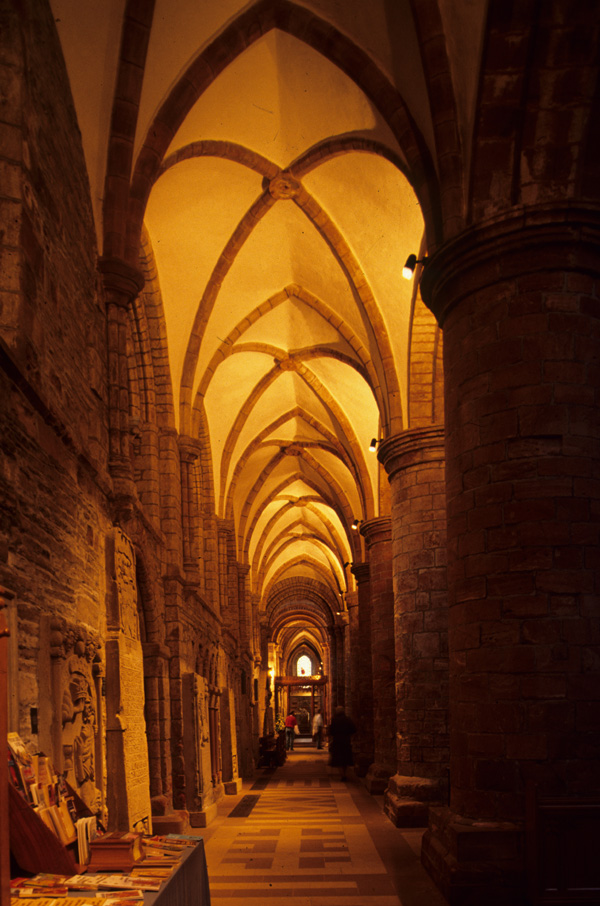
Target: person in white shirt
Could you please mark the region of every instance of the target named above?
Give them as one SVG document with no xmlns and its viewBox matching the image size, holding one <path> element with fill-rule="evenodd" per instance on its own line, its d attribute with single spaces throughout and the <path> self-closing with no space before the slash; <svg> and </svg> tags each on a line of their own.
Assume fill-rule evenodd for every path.
<svg viewBox="0 0 600 906">
<path fill-rule="evenodd" d="M 322 738 L 324 721 L 320 710 L 318 710 L 313 717 L 312 726 L 313 743 L 316 744 L 317 749 L 321 749 L 323 747 Z"/>
</svg>

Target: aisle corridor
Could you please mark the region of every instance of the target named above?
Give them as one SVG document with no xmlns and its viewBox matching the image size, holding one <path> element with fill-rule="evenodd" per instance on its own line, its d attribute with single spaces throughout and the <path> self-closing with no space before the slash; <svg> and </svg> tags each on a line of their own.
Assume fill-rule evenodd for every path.
<svg viewBox="0 0 600 906">
<path fill-rule="evenodd" d="M 218 818 L 203 832 L 205 842 L 213 906 L 236 904 L 283 906 L 292 896 L 294 906 L 445 906 L 446 902 L 422 868 L 418 856 L 422 830 L 397 830 L 383 814 L 381 797 L 371 797 L 353 775 L 344 783 L 327 764 L 327 752 L 297 745 L 283 766 L 275 769 L 259 769 L 253 782 L 246 784 L 240 795 L 220 801 Z"/>
</svg>

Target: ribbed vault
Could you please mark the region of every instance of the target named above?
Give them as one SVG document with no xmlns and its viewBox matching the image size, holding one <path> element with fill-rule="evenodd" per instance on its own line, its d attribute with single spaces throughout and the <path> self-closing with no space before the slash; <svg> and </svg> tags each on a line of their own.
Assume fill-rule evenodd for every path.
<svg viewBox="0 0 600 906">
<path fill-rule="evenodd" d="M 322 657 L 336 621 L 346 613 L 346 594 L 357 591 L 350 564 L 365 560 L 362 536 L 350 528 L 355 520 L 370 520 L 389 513 L 387 481 L 369 443 L 441 419 L 441 336 L 413 283 L 401 280 L 401 267 L 409 251 L 423 253 L 440 238 L 443 207 L 456 211 L 457 193 L 440 193 L 434 159 L 435 141 L 445 134 L 448 168 L 458 152 L 446 110 L 432 94 L 431 109 L 425 102 L 429 86 L 450 83 L 446 58 L 422 58 L 418 41 L 442 28 L 438 12 L 422 21 L 419 10 L 393 10 L 383 1 L 370 4 L 367 18 L 362 0 L 348 0 L 340 27 L 327 3 L 301 5 L 285 0 L 202 4 L 202 16 L 192 0 L 141 0 L 114 5 L 112 33 L 121 33 L 121 45 L 102 57 L 70 45 L 69 23 L 78 14 L 63 0 L 54 4 L 73 86 L 116 85 L 111 103 L 98 104 L 109 140 L 105 153 L 85 111 L 86 92 L 76 97 L 90 169 L 101 253 L 140 268 L 147 282 L 134 310 L 130 338 L 130 382 L 134 421 L 157 421 L 164 432 L 176 432 L 188 465 L 184 512 L 186 564 L 197 556 L 198 599 L 215 610 L 226 607 L 227 595 L 203 568 L 203 550 L 228 545 L 247 580 L 255 617 L 268 615 L 269 635 L 289 653 L 306 632 Z M 388 55 L 390 35 L 411 63 L 404 74 Z M 141 453 L 152 443 L 160 457 L 161 440 L 139 431 Z M 161 500 L 145 500 L 160 523 Z M 104 18 L 97 16 L 98 33 L 107 34 Z"/>
</svg>

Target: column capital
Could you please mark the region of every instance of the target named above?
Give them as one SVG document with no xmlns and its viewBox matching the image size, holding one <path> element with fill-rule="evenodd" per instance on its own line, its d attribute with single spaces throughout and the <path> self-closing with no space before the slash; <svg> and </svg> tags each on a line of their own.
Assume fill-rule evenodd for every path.
<svg viewBox="0 0 600 906">
<path fill-rule="evenodd" d="M 391 542 L 391 517 L 385 516 L 362 522 L 359 529 L 360 533 L 365 539 L 368 549 L 375 544 L 385 542 Z"/>
<path fill-rule="evenodd" d="M 400 471 L 427 463 L 443 461 L 445 457 L 445 429 L 444 425 L 437 424 L 404 431 L 382 441 L 378 450 L 378 459 L 382 464 L 390 478 Z"/>
<path fill-rule="evenodd" d="M 145 277 L 139 270 L 120 258 L 112 257 L 101 257 L 98 261 L 98 269 L 102 277 L 105 290 L 110 296 L 110 301 L 123 307 L 127 307 L 133 299 L 137 297 L 145 285 Z"/>
<path fill-rule="evenodd" d="M 449 312 L 464 298 L 470 297 L 488 287 L 529 274 L 540 272 L 574 270 L 597 275 L 600 266 L 600 210 L 597 205 L 574 205 L 566 203 L 515 209 L 510 215 L 474 225 L 438 248 L 427 261 L 420 284 L 423 299 L 442 327 Z"/>
<path fill-rule="evenodd" d="M 351 571 L 357 581 L 357 585 L 360 585 L 369 581 L 370 573 L 370 564 L 367 562 L 360 562 L 352 564 Z"/>
<path fill-rule="evenodd" d="M 349 613 L 353 608 L 358 607 L 358 594 L 357 590 L 352 592 L 347 592 L 345 596 L 347 612 Z"/>
<path fill-rule="evenodd" d="M 185 460 L 191 462 L 195 461 L 200 456 L 201 450 L 201 443 L 199 439 L 185 435 L 178 435 L 178 444 L 181 457 Z"/>
</svg>

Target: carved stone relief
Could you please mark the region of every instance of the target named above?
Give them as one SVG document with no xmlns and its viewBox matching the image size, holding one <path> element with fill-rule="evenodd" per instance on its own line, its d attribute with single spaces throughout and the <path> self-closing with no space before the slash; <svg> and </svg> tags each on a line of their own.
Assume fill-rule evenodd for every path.
<svg viewBox="0 0 600 906">
<path fill-rule="evenodd" d="M 115 575 L 121 622 L 121 629 L 126 637 L 139 642 L 140 636 L 138 610 L 135 551 L 130 541 L 120 529 L 115 529 L 114 536 Z"/>
<path fill-rule="evenodd" d="M 106 650 L 107 672 L 106 695 L 107 721 L 107 799 L 109 810 L 109 829 L 151 826 L 150 780 L 147 730 L 145 719 L 144 656 L 141 639 L 135 550 L 133 544 L 120 528 L 115 527 L 107 537 L 107 633 Z"/>
<path fill-rule="evenodd" d="M 194 826 L 205 826 L 216 807 L 214 801 L 211 768 L 209 701 L 209 692 L 205 678 L 196 674 L 184 674 L 182 686 L 184 717 L 184 732 L 183 736 L 186 783 L 186 805 L 190 813 L 190 823 Z"/>
<path fill-rule="evenodd" d="M 99 638 L 85 627 L 68 625 L 62 618 L 53 618 L 50 627 L 50 651 L 52 663 L 52 696 L 54 704 L 54 719 L 57 730 L 55 752 L 57 767 L 92 812 L 96 814 L 102 812 L 103 807 L 100 722 L 101 718 L 99 695 L 100 682 L 103 671 L 101 660 L 101 644 Z"/>
</svg>

